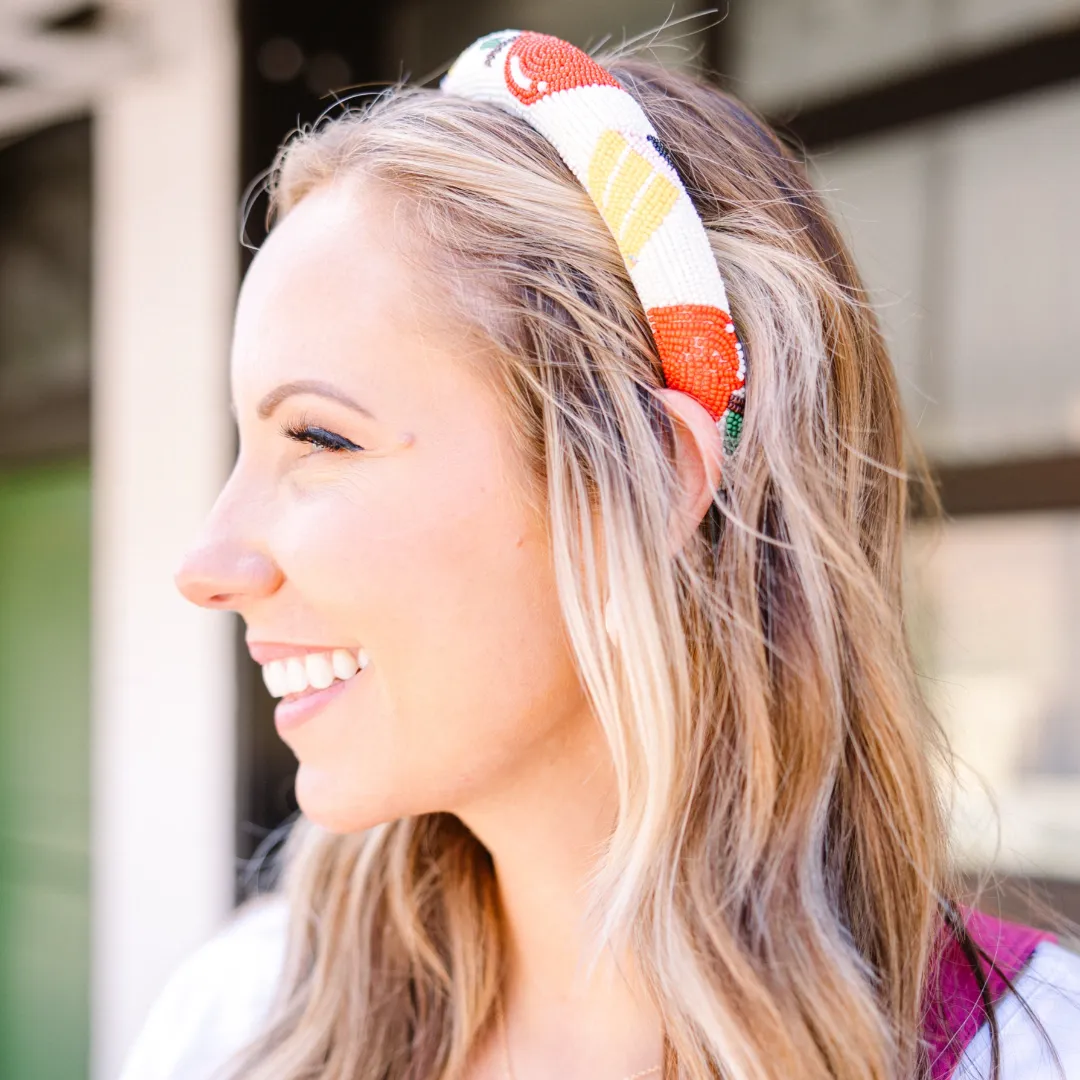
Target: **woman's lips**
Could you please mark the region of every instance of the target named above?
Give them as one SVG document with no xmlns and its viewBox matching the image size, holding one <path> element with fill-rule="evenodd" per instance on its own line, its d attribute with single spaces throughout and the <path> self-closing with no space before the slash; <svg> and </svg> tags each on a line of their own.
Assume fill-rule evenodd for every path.
<svg viewBox="0 0 1080 1080">
<path fill-rule="evenodd" d="M 248 650 L 254 661 L 261 666 L 275 660 L 281 660 L 296 656 L 302 657 L 312 653 L 331 652 L 338 648 L 344 648 L 355 652 L 359 651 L 359 645 L 321 644 L 303 644 L 292 642 L 278 642 L 255 640 L 246 641 Z"/>
<path fill-rule="evenodd" d="M 358 671 L 354 676 L 343 681 L 336 681 L 330 686 L 324 689 L 309 689 L 297 694 L 290 694 L 281 699 L 276 706 L 274 715 L 275 727 L 279 734 L 294 730 L 304 724 L 356 682 L 363 677 L 364 671 Z"/>
<path fill-rule="evenodd" d="M 280 699 L 275 710 L 275 725 L 279 733 L 291 730 L 304 723 L 335 698 L 345 687 L 363 674 L 370 661 L 367 650 L 354 646 L 317 645 L 248 640 L 248 647 L 253 659 L 261 665 L 264 681 L 271 696 Z"/>
</svg>

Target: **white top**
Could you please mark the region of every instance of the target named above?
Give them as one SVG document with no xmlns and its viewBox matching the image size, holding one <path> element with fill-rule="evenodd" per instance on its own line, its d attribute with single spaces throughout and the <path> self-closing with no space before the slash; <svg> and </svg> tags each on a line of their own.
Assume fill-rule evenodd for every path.
<svg viewBox="0 0 1080 1080">
<path fill-rule="evenodd" d="M 153 1007 L 119 1080 L 206 1080 L 255 1034 L 269 1007 L 284 957 L 286 918 L 284 903 L 273 899 L 250 906 L 221 933 L 191 956 L 174 974 Z M 1080 1080 L 1080 957 L 1058 946 L 1042 942 L 1015 986 L 1055 1046 L 1066 1080 Z M 1053 1080 L 1057 1075 L 1042 1035 L 1015 996 L 1009 992 L 995 1008 L 1001 1034 L 1002 1080 Z M 990 1080 L 989 1027 L 982 1026 L 954 1075 L 954 1080 Z"/>
<path fill-rule="evenodd" d="M 1066 1080 L 1080 1080 L 1080 956 L 1045 941 L 1038 945 L 1030 962 L 1014 983 L 1018 995 L 1008 993 L 998 1002 L 995 1012 L 1000 1032 L 1001 1080 L 1053 1080 L 1061 1074 Z M 991 1075 L 990 1031 L 985 1023 L 972 1041 L 954 1074 L 954 1080 L 987 1080 Z M 1062 1072 L 1057 1072 L 1045 1038 L 1024 1008 L 1025 1003 L 1043 1027 L 1058 1056 Z"/>
<path fill-rule="evenodd" d="M 193 953 L 175 972 L 154 1004 L 125 1064 L 120 1080 L 210 1080 L 229 1058 L 252 1038 L 269 1009 L 284 959 L 288 911 L 281 900 L 256 901 L 243 909 L 221 933 Z"/>
</svg>

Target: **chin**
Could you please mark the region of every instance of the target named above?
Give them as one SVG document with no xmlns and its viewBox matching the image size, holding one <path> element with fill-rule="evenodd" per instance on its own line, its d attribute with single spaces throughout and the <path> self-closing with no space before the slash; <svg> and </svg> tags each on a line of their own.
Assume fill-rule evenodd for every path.
<svg viewBox="0 0 1080 1080">
<path fill-rule="evenodd" d="M 386 792 L 384 797 L 368 788 L 356 776 L 346 777 L 301 763 L 296 774 L 295 790 L 298 807 L 308 820 L 331 833 L 340 834 L 356 833 L 396 819 L 410 812 L 399 799 Z"/>
</svg>

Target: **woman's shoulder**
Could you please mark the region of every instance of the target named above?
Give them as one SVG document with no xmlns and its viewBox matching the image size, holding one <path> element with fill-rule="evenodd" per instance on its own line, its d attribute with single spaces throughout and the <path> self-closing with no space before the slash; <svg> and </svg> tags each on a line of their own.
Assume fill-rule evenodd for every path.
<svg viewBox="0 0 1080 1080">
<path fill-rule="evenodd" d="M 121 1080 L 206 1080 L 254 1035 L 270 1008 L 284 959 L 287 921 L 286 903 L 278 898 L 265 898 L 243 906 L 225 928 L 185 960 L 174 973 L 155 1002 L 128 1057 Z"/>
<path fill-rule="evenodd" d="M 1080 956 L 1049 941 L 1039 944 L 1027 965 L 1013 983 L 1014 989 L 1001 998 L 994 1011 L 1000 1036 L 1001 1076 L 1004 1080 L 1042 1080 L 1062 1076 L 1067 1080 L 1080 1080 Z M 955 1074 L 956 1080 L 982 1080 L 991 1076 L 991 1042 L 989 1026 L 984 1023 L 969 1046 Z M 1054 1067 L 1055 1052 L 1061 1067 L 1060 1074 Z"/>
</svg>

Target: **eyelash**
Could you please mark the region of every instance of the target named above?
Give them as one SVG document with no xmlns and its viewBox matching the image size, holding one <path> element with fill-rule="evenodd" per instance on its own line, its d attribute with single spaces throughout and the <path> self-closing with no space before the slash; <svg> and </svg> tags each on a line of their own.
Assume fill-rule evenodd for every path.
<svg viewBox="0 0 1080 1080">
<path fill-rule="evenodd" d="M 283 424 L 281 428 L 282 434 L 294 441 L 312 446 L 317 451 L 335 453 L 360 451 L 364 448 L 341 436 L 324 428 L 301 421 Z"/>
</svg>

